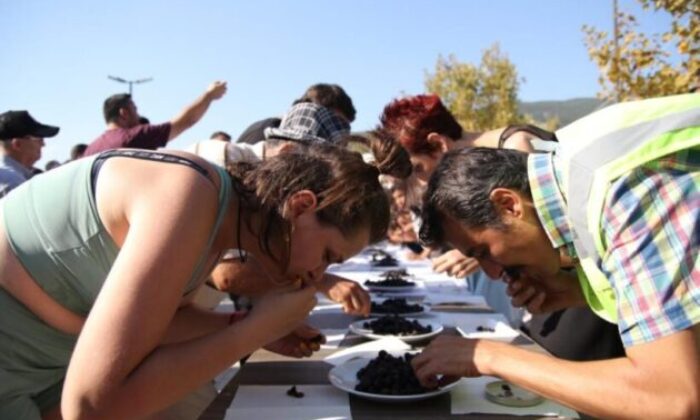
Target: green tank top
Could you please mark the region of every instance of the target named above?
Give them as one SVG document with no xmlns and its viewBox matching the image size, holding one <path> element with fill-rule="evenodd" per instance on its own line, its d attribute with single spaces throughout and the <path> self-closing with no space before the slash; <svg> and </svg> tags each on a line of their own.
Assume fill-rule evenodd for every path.
<svg viewBox="0 0 700 420">
<path fill-rule="evenodd" d="M 107 158 L 101 154 L 74 162 L 35 177 L 29 182 L 22 184 L 2 200 L 4 211 L 4 225 L 10 246 L 23 266 L 37 283 L 54 299 L 67 308 L 79 314 L 86 315 L 90 310 L 120 250 L 107 232 L 99 217 L 93 191 L 93 167 L 96 160 Z M 209 238 L 207 247 L 203 252 L 184 291 L 186 293 L 194 289 L 204 273 L 208 253 L 222 220 L 230 199 L 232 188 L 230 176 L 223 168 L 215 167 L 222 181 L 219 191 L 217 218 Z M 150 151 L 119 150 L 108 152 L 111 156 L 126 156 L 159 161 L 169 164 L 186 163 L 203 174 L 208 171 L 190 160 Z"/>
</svg>

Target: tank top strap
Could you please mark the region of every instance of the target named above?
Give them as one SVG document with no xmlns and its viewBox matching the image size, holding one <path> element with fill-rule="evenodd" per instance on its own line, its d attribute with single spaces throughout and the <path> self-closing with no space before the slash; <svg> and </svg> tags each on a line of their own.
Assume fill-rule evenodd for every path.
<svg viewBox="0 0 700 420">
<path fill-rule="evenodd" d="M 204 252 L 202 253 L 193 273 L 192 277 L 186 286 L 185 293 L 189 293 L 196 288 L 206 266 L 207 258 L 216 236 L 226 214 L 226 210 L 230 202 L 233 190 L 231 177 L 225 169 L 216 165 L 212 165 L 218 173 L 221 180 L 218 197 L 218 202 L 217 217 L 211 232 Z"/>
</svg>

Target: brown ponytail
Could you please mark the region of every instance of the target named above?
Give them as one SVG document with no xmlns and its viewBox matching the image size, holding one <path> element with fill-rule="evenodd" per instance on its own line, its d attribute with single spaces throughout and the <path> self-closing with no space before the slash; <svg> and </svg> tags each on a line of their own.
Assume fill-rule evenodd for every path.
<svg viewBox="0 0 700 420">
<path fill-rule="evenodd" d="M 379 173 L 389 175 L 400 179 L 404 179 L 410 176 L 412 169 L 409 155 L 405 149 L 386 131 L 382 129 L 376 129 L 361 135 L 352 135 L 346 136 L 345 140 L 349 143 L 354 142 L 363 144 L 370 149 L 374 157 L 374 163 Z"/>
</svg>

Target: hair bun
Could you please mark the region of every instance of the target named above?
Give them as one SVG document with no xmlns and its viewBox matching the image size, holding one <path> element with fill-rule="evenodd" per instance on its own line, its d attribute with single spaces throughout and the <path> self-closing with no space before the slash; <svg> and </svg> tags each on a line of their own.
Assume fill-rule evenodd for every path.
<svg viewBox="0 0 700 420">
<path fill-rule="evenodd" d="M 355 142 L 363 144 L 369 147 L 374 157 L 374 162 L 369 164 L 376 170 L 378 174 L 386 174 L 400 179 L 404 179 L 409 177 L 412 171 L 412 167 L 408 153 L 387 131 L 380 129 L 376 129 L 360 135 L 352 135 L 347 137 L 347 142 Z"/>
</svg>

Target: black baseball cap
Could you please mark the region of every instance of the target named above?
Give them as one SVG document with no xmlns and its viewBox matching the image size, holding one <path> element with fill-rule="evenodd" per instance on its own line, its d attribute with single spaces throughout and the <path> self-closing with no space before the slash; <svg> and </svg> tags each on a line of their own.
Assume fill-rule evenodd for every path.
<svg viewBox="0 0 700 420">
<path fill-rule="evenodd" d="M 15 138 L 27 136 L 32 136 L 44 138 L 55 136 L 59 131 L 59 127 L 42 124 L 38 122 L 26 111 L 10 111 L 0 114 L 0 140 L 9 140 Z"/>
</svg>

